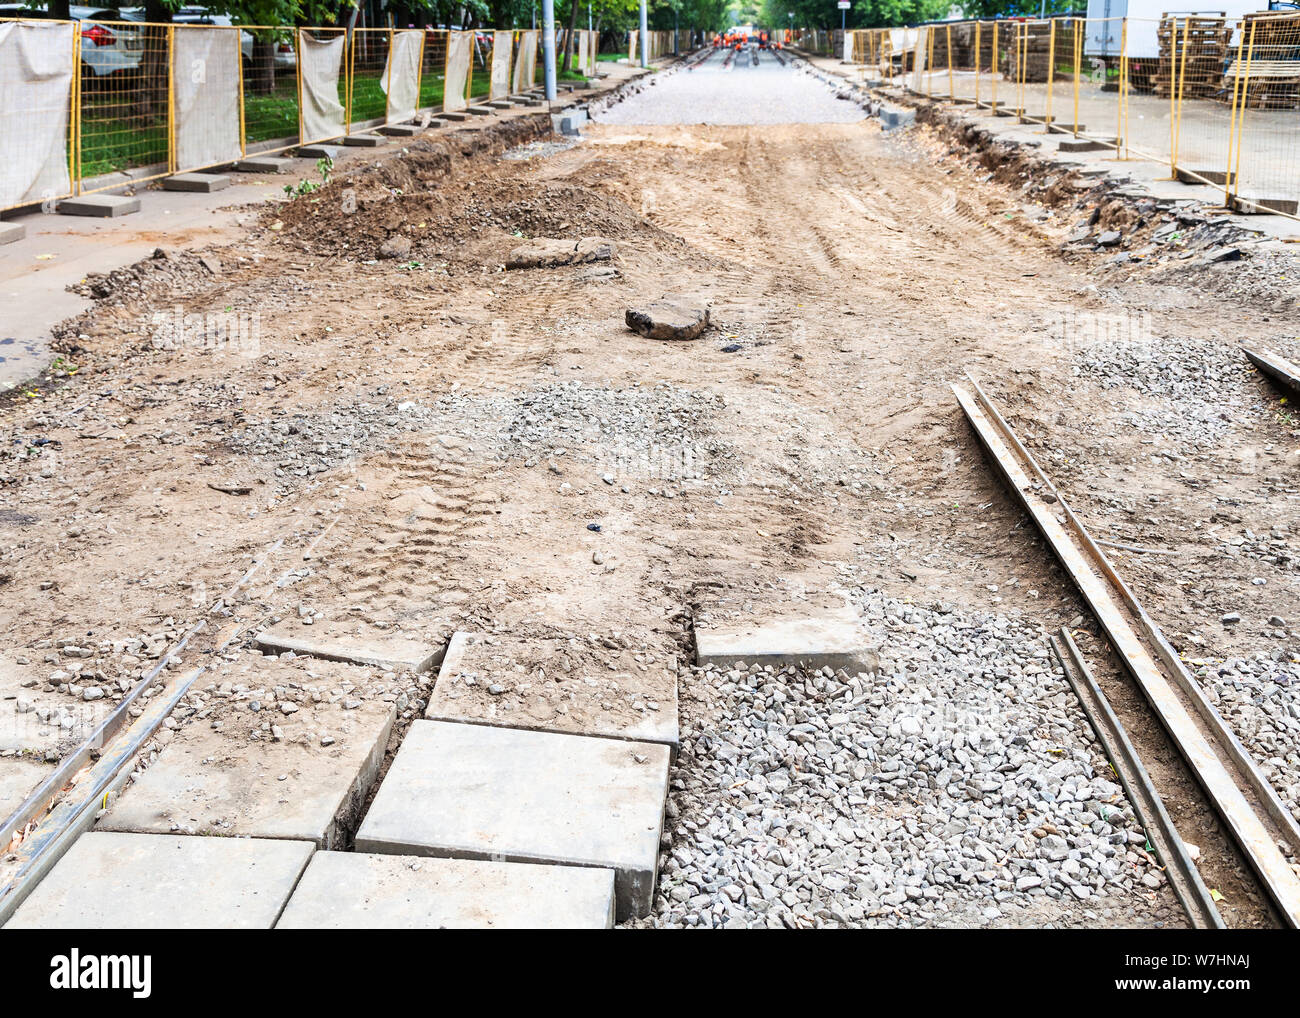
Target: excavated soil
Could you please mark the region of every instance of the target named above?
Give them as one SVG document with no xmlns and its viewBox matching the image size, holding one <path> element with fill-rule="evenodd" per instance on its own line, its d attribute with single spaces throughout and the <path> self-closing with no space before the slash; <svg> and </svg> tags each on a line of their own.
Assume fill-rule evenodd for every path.
<svg viewBox="0 0 1300 1018">
<path fill-rule="evenodd" d="M 1157 283 L 1096 274 L 1099 259 L 1059 257 L 1068 220 L 1027 216 L 1019 192 L 950 154 L 950 143 L 922 127 L 906 141 L 882 135 L 873 123 L 679 128 L 592 126 L 588 143 L 525 163 L 495 157 L 539 135 L 532 121 L 494 139 L 429 141 L 266 213 L 242 243 L 194 257 L 162 254 L 140 268 L 90 283 L 100 306 L 62 331 L 63 350 L 80 369 L 62 388 L 7 408 L 0 474 L 0 565 L 11 645 L 114 640 L 193 621 L 278 538 L 285 541 L 248 593 L 221 608 L 195 656 L 236 622 L 354 611 L 409 635 L 461 629 L 547 639 L 607 637 L 662 660 L 686 648 L 691 616 L 818 602 L 847 580 L 914 602 L 1017 615 L 1047 631 L 1081 617 L 1082 644 L 1134 734 L 1234 926 L 1270 922 L 1216 821 L 1108 652 L 1040 540 L 992 476 L 949 388 L 974 372 L 1097 534 L 1178 554 L 1117 556 L 1117 562 L 1176 645 L 1207 660 L 1250 651 L 1293 653 L 1288 623 L 1300 623 L 1293 563 L 1224 555 L 1215 522 L 1261 534 L 1296 529 L 1296 426 L 1267 385 L 1234 359 L 1233 337 L 1290 340 L 1264 294 L 1230 305 L 1173 275 Z M 1123 387 L 1081 321 L 1145 322 L 1153 342 L 1128 351 L 1140 380 L 1167 374 L 1174 347 L 1225 360 L 1209 390 Z M 682 291 L 711 307 L 713 327 L 693 344 L 645 341 L 622 325 L 628 305 Z M 620 254 L 610 266 L 504 272 L 505 253 L 522 237 L 610 237 Z M 159 346 L 158 315 L 175 311 L 243 322 L 256 341 Z M 380 259 L 379 248 L 398 235 L 410 241 L 408 255 Z M 1234 628 L 1218 622 L 1231 609 L 1245 620 Z"/>
</svg>

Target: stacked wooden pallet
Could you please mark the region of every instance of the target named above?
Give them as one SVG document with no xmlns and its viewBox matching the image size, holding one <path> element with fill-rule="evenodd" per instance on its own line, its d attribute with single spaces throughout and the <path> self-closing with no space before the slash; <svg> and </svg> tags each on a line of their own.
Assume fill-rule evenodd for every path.
<svg viewBox="0 0 1300 1018">
<path fill-rule="evenodd" d="M 1051 25 L 1047 22 L 1025 22 L 1012 25 L 1003 25 L 1005 38 L 999 37 L 999 48 L 1006 48 L 1006 71 L 1012 81 L 1045 82 L 1051 57 Z"/>
<path fill-rule="evenodd" d="M 1249 51 L 1243 51 L 1240 61 L 1234 58 L 1224 77 L 1225 92 L 1231 97 L 1237 87 L 1239 76 L 1245 79 L 1245 103 L 1248 108 L 1261 109 L 1291 110 L 1300 108 L 1300 13 L 1279 11 L 1247 14 L 1237 26 Z"/>
<path fill-rule="evenodd" d="M 1221 97 L 1223 90 L 1223 71 L 1229 52 L 1229 45 L 1233 32 L 1233 26 L 1223 17 L 1178 17 L 1165 14 L 1158 27 L 1159 63 L 1154 83 L 1157 96 L 1168 98 L 1175 87 L 1181 84 L 1181 95 L 1185 98 Z"/>
</svg>

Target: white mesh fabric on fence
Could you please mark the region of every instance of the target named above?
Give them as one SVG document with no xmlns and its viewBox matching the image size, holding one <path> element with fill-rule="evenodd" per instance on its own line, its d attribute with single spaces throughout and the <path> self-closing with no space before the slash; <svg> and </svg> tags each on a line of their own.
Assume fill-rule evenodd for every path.
<svg viewBox="0 0 1300 1018">
<path fill-rule="evenodd" d="M 239 159 L 241 155 L 239 94 L 241 67 L 240 34 L 238 29 L 217 27 L 175 26 L 173 49 L 173 81 L 175 112 L 175 169 L 179 172 L 203 168 Z"/>
<path fill-rule="evenodd" d="M 340 137 L 346 133 L 345 112 L 339 97 L 338 85 L 345 40 L 345 36 L 341 33 L 325 41 L 313 39 L 305 29 L 297 32 L 297 58 L 299 62 L 301 85 L 300 140 L 304 143 L 318 142 Z"/>
<path fill-rule="evenodd" d="M 513 91 L 517 93 L 525 91 L 532 88 L 534 80 L 538 37 L 539 33 L 534 30 L 520 33 L 519 50 L 515 64 L 513 75 Z"/>
<path fill-rule="evenodd" d="M 0 162 L 0 209 L 66 196 L 71 192 L 68 142 L 73 58 L 73 25 L 65 24 L 4 23 L 0 25 L 0 135 L 5 149 Z"/>
<path fill-rule="evenodd" d="M 474 34 L 470 32 L 451 31 L 448 36 L 446 58 L 443 108 L 447 111 L 460 111 L 467 108 L 466 94 L 471 63 Z"/>
<path fill-rule="evenodd" d="M 494 31 L 491 63 L 490 68 L 490 80 L 489 99 L 499 99 L 509 94 L 511 86 L 511 69 L 512 31 Z"/>
<path fill-rule="evenodd" d="M 400 123 L 412 119 L 419 104 L 423 30 L 400 30 L 394 33 L 380 84 L 387 96 L 387 123 Z"/>
</svg>

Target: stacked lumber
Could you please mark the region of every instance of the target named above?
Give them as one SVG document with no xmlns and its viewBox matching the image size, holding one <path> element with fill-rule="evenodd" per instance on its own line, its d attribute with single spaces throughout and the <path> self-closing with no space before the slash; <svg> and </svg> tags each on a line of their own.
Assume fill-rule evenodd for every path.
<svg viewBox="0 0 1300 1018">
<path fill-rule="evenodd" d="M 1159 61 L 1154 83 L 1157 96 L 1167 99 L 1175 87 L 1180 84 L 1183 98 L 1223 97 L 1223 72 L 1229 53 L 1229 45 L 1233 32 L 1233 26 L 1223 17 L 1173 16 L 1164 14 L 1158 27 Z"/>
<path fill-rule="evenodd" d="M 1012 81 L 1022 80 L 1021 62 L 1023 62 L 1023 80 L 1027 82 L 1046 82 L 1051 54 L 1051 23 L 1042 22 L 1022 22 L 1015 25 L 1004 25 L 1006 39 L 999 37 L 999 46 L 1006 49 L 1005 68 L 1008 76 Z"/>
<path fill-rule="evenodd" d="M 1224 89 L 1230 99 L 1234 93 L 1240 76 L 1245 79 L 1245 105 L 1252 109 L 1291 110 L 1300 108 L 1300 13 L 1293 11 L 1247 13 L 1237 27 L 1248 50 L 1243 50 L 1240 60 L 1236 59 L 1236 49 L 1224 78 Z"/>
</svg>

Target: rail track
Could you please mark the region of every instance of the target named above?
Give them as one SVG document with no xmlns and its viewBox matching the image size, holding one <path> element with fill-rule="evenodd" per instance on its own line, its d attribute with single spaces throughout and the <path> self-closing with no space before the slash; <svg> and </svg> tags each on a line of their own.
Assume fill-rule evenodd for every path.
<svg viewBox="0 0 1300 1018">
<path fill-rule="evenodd" d="M 1090 606 L 1118 654 L 1226 826 L 1284 924 L 1300 929 L 1300 880 L 1279 845 L 1300 856 L 1300 827 L 1251 757 L 1192 678 L 1181 661 L 1088 532 L 978 383 L 968 375 L 968 386 L 953 385 L 958 402 L 999 473 L 1023 505 Z M 1182 889 L 1192 903 L 1189 913 L 1194 924 L 1208 921 L 1205 915 L 1198 916 L 1195 887 Z"/>
</svg>

